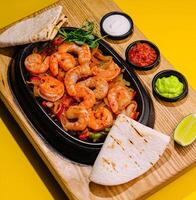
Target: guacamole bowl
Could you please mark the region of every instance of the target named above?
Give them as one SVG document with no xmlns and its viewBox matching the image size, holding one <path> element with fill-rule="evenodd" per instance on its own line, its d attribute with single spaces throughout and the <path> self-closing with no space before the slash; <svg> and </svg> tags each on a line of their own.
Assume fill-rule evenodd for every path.
<svg viewBox="0 0 196 200">
<path fill-rule="evenodd" d="M 161 71 L 155 75 L 152 81 L 152 85 L 153 95 L 159 99 L 163 101 L 171 102 L 175 102 L 180 100 L 187 96 L 188 92 L 188 83 L 186 79 L 180 72 L 173 70 L 164 70 L 162 71 Z"/>
</svg>

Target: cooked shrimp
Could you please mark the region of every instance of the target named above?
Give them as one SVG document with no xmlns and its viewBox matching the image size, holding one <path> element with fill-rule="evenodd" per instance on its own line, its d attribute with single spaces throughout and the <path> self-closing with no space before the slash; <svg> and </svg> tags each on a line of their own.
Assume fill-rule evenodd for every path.
<svg viewBox="0 0 196 200">
<path fill-rule="evenodd" d="M 59 81 L 64 82 L 64 80 L 66 73 L 62 68 L 59 68 L 58 73 L 58 75 L 56 77 Z"/>
<path fill-rule="evenodd" d="M 82 86 L 79 86 L 79 85 L 75 87 L 76 93 L 75 98 L 79 101 L 81 101 L 79 105 L 88 109 L 92 107 L 93 107 L 93 106 L 96 102 L 95 93 L 94 95 L 93 91 L 86 87 Z"/>
<path fill-rule="evenodd" d="M 121 85 L 117 85 L 109 89 L 109 90 L 107 98 L 108 100 L 109 105 L 112 110 L 115 114 L 119 114 L 120 113 L 131 103 L 132 97 L 132 96 L 128 88 Z"/>
<path fill-rule="evenodd" d="M 40 96 L 44 99 L 49 101 L 54 102 L 61 98 L 64 94 L 65 90 L 64 89 L 64 84 L 58 80 L 51 76 L 47 75 L 43 75 L 41 78 L 41 83 L 36 87 L 38 87 L 38 91 L 39 95 Z"/>
<path fill-rule="evenodd" d="M 68 108 L 68 110 L 63 112 L 60 118 L 61 122 L 62 125 L 65 130 L 78 131 L 82 131 L 86 128 L 88 124 L 89 116 L 88 111 L 84 108 L 80 106 L 72 106 Z M 73 121 L 74 119 L 74 123 Z"/>
<path fill-rule="evenodd" d="M 130 104 L 127 106 L 123 112 L 124 114 L 131 118 L 136 119 L 139 114 L 137 111 L 137 108 L 138 106 L 136 101 L 132 100 Z"/>
<path fill-rule="evenodd" d="M 78 53 L 78 51 L 80 47 L 81 46 L 79 46 L 74 43 L 69 42 L 65 42 L 58 47 L 58 52 L 62 53 L 66 52 L 65 53 L 69 52 Z"/>
<path fill-rule="evenodd" d="M 107 108 L 103 107 L 98 107 L 97 110 L 93 111 L 90 111 L 90 114 L 88 126 L 89 127 L 94 130 L 97 131 L 104 130 L 102 129 L 106 128 L 110 127 L 113 123 L 113 118 L 112 114 Z"/>
<path fill-rule="evenodd" d="M 89 64 L 89 63 L 91 59 L 91 53 L 90 49 L 88 45 L 85 45 L 81 46 L 78 52 L 78 61 L 81 65 L 85 64 Z"/>
<path fill-rule="evenodd" d="M 136 112 L 137 108 L 137 102 L 133 100 L 132 100 L 130 104 L 128 105 L 124 111 L 124 115 L 125 114 L 130 117 L 130 116 L 132 112 Z"/>
<path fill-rule="evenodd" d="M 91 70 L 93 74 L 93 75 L 97 75 L 102 77 L 103 78 L 108 81 L 110 81 L 119 75 L 121 70 L 119 66 L 112 61 L 110 61 L 100 66 L 96 66 L 98 65 L 92 67 Z"/>
<path fill-rule="evenodd" d="M 70 96 L 74 96 L 76 95 L 75 86 L 76 83 L 79 79 L 90 76 L 91 75 L 91 71 L 89 67 L 90 66 L 84 65 L 82 66 L 78 66 L 68 71 L 65 76 L 64 81 L 66 88 L 67 91 Z"/>
<path fill-rule="evenodd" d="M 89 88 L 92 89 L 95 95 L 96 99 L 102 99 L 107 95 L 108 89 L 108 84 L 106 80 L 98 76 L 93 76 L 95 77 L 91 77 L 83 81 L 81 81 L 76 85 L 81 85 Z"/>
<path fill-rule="evenodd" d="M 26 68 L 30 73 L 35 74 L 39 74 L 44 73 L 48 70 L 49 66 L 49 58 L 51 57 L 47 56 L 44 60 L 43 58 L 40 54 L 36 53 L 33 53 L 26 57 L 25 61 L 24 63 Z"/>
<path fill-rule="evenodd" d="M 59 69 L 58 71 L 59 66 L 65 71 L 67 71 L 72 68 L 76 66 L 76 62 L 75 57 L 68 53 L 61 53 L 57 52 L 53 54 L 50 57 L 50 69 L 51 73 L 53 76 L 57 76 L 58 74 Z"/>
<path fill-rule="evenodd" d="M 72 52 L 78 55 L 78 61 L 80 65 L 86 64 L 90 64 L 89 63 L 91 59 L 91 53 L 90 49 L 88 45 L 79 46 L 73 43 L 70 43 L 66 42 L 62 44 L 58 47 L 58 52 L 62 53 L 63 52 Z"/>
</svg>

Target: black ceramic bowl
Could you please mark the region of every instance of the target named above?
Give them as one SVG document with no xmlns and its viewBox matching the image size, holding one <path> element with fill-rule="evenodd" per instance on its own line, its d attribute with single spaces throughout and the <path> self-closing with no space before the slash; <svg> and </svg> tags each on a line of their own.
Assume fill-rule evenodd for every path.
<svg viewBox="0 0 196 200">
<path fill-rule="evenodd" d="M 188 83 L 186 79 L 180 72 L 173 70 L 165 70 L 161 71 L 155 75 L 152 81 L 152 86 L 153 94 L 154 96 L 159 98 L 161 100 L 169 102 L 175 102 L 180 100 L 184 98 L 188 93 Z M 179 81 L 184 84 L 184 89 L 182 93 L 178 96 L 173 98 L 169 98 L 162 96 L 156 91 L 155 86 L 156 88 L 155 84 L 158 78 L 167 77 L 172 76 L 170 75 L 174 75 L 174 76 L 178 77 Z"/>
<path fill-rule="evenodd" d="M 130 16 L 125 13 L 121 12 L 114 11 L 114 12 L 107 13 L 107 14 L 103 16 L 100 22 L 100 30 L 102 35 L 105 36 L 107 35 L 108 38 L 114 40 L 120 40 L 124 39 L 128 37 L 133 33 L 134 27 L 133 21 Z M 118 36 L 110 35 L 104 30 L 103 25 L 104 20 L 108 17 L 112 15 L 121 15 L 127 18 L 130 24 L 130 29 L 125 34 Z"/>
<path fill-rule="evenodd" d="M 160 52 L 157 46 L 151 42 L 146 40 L 139 40 L 135 41 L 128 46 L 125 53 L 126 60 L 130 67 L 132 67 L 137 70 L 144 71 L 150 70 L 155 67 L 160 63 Z M 136 65 L 129 60 L 129 56 L 128 55 L 130 50 L 133 46 L 137 44 L 138 43 L 145 43 L 151 46 L 155 51 L 157 55 L 157 57 L 155 61 L 151 64 L 146 66 L 140 66 Z"/>
<path fill-rule="evenodd" d="M 45 43 L 34 43 L 20 48 L 17 52 L 16 58 L 10 67 L 9 80 L 12 91 L 25 115 L 29 122 L 35 129 L 39 134 L 42 137 L 53 146 L 57 150 L 68 158 L 77 162 L 88 164 L 93 164 L 99 151 L 103 144 L 103 142 L 97 143 L 86 142 L 78 139 L 72 135 L 72 133 L 66 131 L 62 128 L 61 124 L 54 120 L 49 114 L 42 106 L 38 99 L 33 95 L 32 89 L 27 82 L 29 77 L 24 65 L 24 61 L 27 56 L 32 53 L 33 49 L 36 47 L 40 47 Z M 131 83 L 131 87 L 137 92 L 135 99 L 138 103 L 138 110 L 140 114 L 138 118 L 138 121 L 146 125 L 153 127 L 154 123 L 154 111 L 153 107 L 152 102 L 141 83 L 137 77 L 134 73 L 133 70 L 129 69 L 125 61 L 106 43 L 102 39 L 99 42 L 99 47 L 105 55 L 110 55 L 118 65 L 124 69 L 123 78 Z M 69 31 L 76 30 L 73 28 L 67 27 L 66 30 Z"/>
</svg>

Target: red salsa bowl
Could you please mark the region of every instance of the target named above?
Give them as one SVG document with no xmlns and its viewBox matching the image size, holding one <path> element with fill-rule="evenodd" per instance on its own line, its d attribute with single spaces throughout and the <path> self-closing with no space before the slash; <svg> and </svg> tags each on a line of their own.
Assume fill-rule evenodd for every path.
<svg viewBox="0 0 196 200">
<path fill-rule="evenodd" d="M 157 46 L 150 42 L 145 40 L 137 40 L 129 45 L 126 50 L 125 57 L 126 55 L 126 60 L 129 65 L 135 69 L 140 70 L 149 70 L 157 66 L 160 62 L 160 52 Z"/>
</svg>

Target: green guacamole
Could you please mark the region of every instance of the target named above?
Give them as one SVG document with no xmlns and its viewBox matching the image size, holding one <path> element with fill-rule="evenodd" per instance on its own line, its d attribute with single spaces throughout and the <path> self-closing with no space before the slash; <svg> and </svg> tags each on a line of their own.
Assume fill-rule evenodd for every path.
<svg viewBox="0 0 196 200">
<path fill-rule="evenodd" d="M 184 86 L 179 80 L 176 76 L 172 75 L 168 77 L 166 77 L 158 78 L 155 84 L 155 88 L 158 93 L 162 96 L 168 98 L 173 98 L 178 96 L 183 93 Z"/>
</svg>

